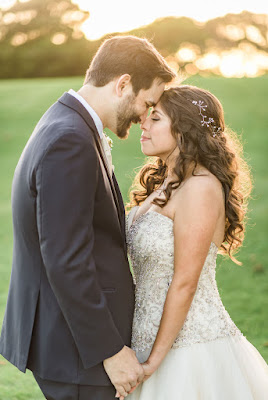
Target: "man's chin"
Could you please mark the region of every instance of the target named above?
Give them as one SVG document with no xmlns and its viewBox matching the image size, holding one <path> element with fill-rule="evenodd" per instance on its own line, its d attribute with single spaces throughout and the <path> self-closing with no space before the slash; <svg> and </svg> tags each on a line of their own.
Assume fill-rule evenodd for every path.
<svg viewBox="0 0 268 400">
<path fill-rule="evenodd" d="M 116 133 L 117 137 L 119 137 L 121 139 L 127 139 L 129 135 L 129 129 L 126 131 L 117 131 Z"/>
<path fill-rule="evenodd" d="M 117 136 L 122 139 L 127 139 L 127 136 L 128 138 L 130 132 L 131 124 L 129 126 L 124 129 L 117 130 L 116 133 Z"/>
<path fill-rule="evenodd" d="M 135 119 L 130 121 L 130 123 L 128 125 L 124 126 L 120 129 L 118 129 L 116 130 L 116 134 L 119 138 L 124 139 L 126 139 L 129 135 L 132 124 L 137 124 L 141 123 L 140 118 L 138 117 Z"/>
</svg>

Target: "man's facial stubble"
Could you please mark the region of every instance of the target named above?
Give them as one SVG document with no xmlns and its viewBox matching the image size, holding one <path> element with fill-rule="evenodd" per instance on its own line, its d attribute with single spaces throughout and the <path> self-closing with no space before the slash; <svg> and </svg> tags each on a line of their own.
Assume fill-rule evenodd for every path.
<svg viewBox="0 0 268 400">
<path fill-rule="evenodd" d="M 120 106 L 117 113 L 117 120 L 116 133 L 119 138 L 127 138 L 129 134 L 129 130 L 131 126 L 132 123 L 136 123 L 136 124 L 140 122 L 140 117 L 136 111 L 135 108 L 135 101 L 136 97 L 134 93 L 133 93 L 128 96 Z"/>
</svg>

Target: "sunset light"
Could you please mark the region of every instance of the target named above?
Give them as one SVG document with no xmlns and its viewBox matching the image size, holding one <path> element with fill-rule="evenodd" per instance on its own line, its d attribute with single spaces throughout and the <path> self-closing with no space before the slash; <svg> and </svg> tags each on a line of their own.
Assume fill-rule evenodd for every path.
<svg viewBox="0 0 268 400">
<path fill-rule="evenodd" d="M 213 0 L 188 2 L 175 2 L 174 0 L 156 1 L 152 1 L 136 0 L 132 3 L 121 0 L 110 1 L 104 0 L 98 0 L 89 2 L 88 0 L 72 0 L 73 4 L 78 4 L 80 8 L 90 12 L 90 17 L 83 25 L 83 30 L 87 38 L 91 40 L 95 40 L 108 33 L 128 31 L 153 22 L 155 19 L 168 16 L 186 16 L 200 22 L 204 22 L 210 19 L 230 13 L 239 13 L 245 10 L 255 13 L 268 14 L 268 9 L 267 2 L 260 0 L 250 1 L 252 0 L 227 0 L 215 3 Z M 12 6 L 16 0 L 0 0 L 0 7 L 6 9 Z M 230 27 L 229 34 L 236 37 L 240 35 L 239 27 Z M 254 32 L 254 27 L 250 27 L 247 34 L 253 36 L 258 40 L 256 32 Z M 18 0 L 22 3 L 29 0 Z"/>
<path fill-rule="evenodd" d="M 257 23 L 260 22 L 264 26 L 268 26 L 268 5 L 262 0 L 239 0 L 235 2 L 231 0 L 216 4 L 215 1 L 209 0 L 204 3 L 200 1 L 179 3 L 172 0 L 167 0 L 163 2 L 157 2 L 138 0 L 132 3 L 128 3 L 122 0 L 109 1 L 103 0 L 88 2 L 88 0 L 72 0 L 73 4 L 78 5 L 80 10 L 64 12 L 66 5 L 64 1 L 57 3 L 57 11 L 63 24 L 77 24 L 72 33 L 73 39 L 80 39 L 83 33 L 88 40 L 96 40 L 110 33 L 128 32 L 134 29 L 144 27 L 158 19 L 170 16 L 179 17 L 188 17 L 195 21 L 195 26 L 202 28 L 207 21 L 230 14 L 240 14 L 244 9 L 255 14 L 251 23 L 240 20 L 228 23 L 218 23 L 214 31 L 220 41 L 229 41 L 230 44 L 228 48 L 223 47 L 219 48 L 214 44 L 216 38 L 212 35 L 206 42 L 205 48 L 189 41 L 180 40 L 178 35 L 179 47 L 175 53 L 168 55 L 167 60 L 171 67 L 176 70 L 180 69 L 182 65 L 187 74 L 192 75 L 198 73 L 213 73 L 227 77 L 251 77 L 261 75 L 268 71 L 268 55 L 266 49 L 268 38 L 268 34 L 258 28 Z M 7 12 L 2 19 L 3 24 L 7 26 L 11 24 L 26 25 L 35 17 L 36 9 L 15 13 Z M 10 42 L 15 48 L 24 45 L 27 41 L 36 39 L 40 33 L 37 28 L 26 34 L 23 30 L 15 32 Z M 66 33 L 59 31 L 52 34 L 49 40 L 56 46 L 60 46 L 68 41 Z M 16 0 L 0 0 L 0 8 L 7 10 L 14 4 Z M 89 11 L 89 17 L 84 18 L 84 11 Z M 18 0 L 22 3 L 26 3 L 30 0 Z M 2 36 L 0 31 L 0 41 Z"/>
<path fill-rule="evenodd" d="M 210 0 L 204 2 L 200 1 L 188 2 L 176 2 L 173 0 L 160 1 L 162 2 L 138 0 L 132 3 L 127 3 L 123 0 L 109 1 L 103 0 L 88 2 L 88 0 L 73 0 L 73 3 L 78 4 L 81 8 L 90 12 L 90 17 L 84 24 L 83 29 L 87 38 L 92 40 L 97 39 L 107 33 L 116 32 L 124 32 L 153 22 L 155 19 L 167 16 L 184 16 L 192 18 L 197 21 L 204 22 L 210 19 L 230 13 L 239 13 L 246 10 L 256 13 L 268 13 L 268 8 L 267 3 L 262 0 L 257 0 L 253 2 L 250 0 L 227 0 L 221 3 Z"/>
</svg>

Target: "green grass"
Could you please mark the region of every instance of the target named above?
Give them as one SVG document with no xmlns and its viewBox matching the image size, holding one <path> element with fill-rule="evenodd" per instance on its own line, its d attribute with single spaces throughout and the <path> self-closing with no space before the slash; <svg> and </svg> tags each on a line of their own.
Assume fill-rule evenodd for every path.
<svg viewBox="0 0 268 400">
<path fill-rule="evenodd" d="M 257 348 L 268 362 L 268 320 L 267 316 L 268 302 L 267 232 L 268 202 L 267 156 L 268 140 L 267 94 L 268 86 L 268 76 L 251 79 L 234 79 L 193 77 L 188 82 L 211 90 L 224 104 L 226 122 L 231 128 L 241 134 L 247 158 L 251 166 L 254 179 L 253 198 L 250 203 L 250 220 L 244 245 L 238 257 L 243 263 L 242 267 L 237 266 L 226 260 L 219 258 L 217 277 L 220 290 L 225 306 L 240 329 Z M 69 88 L 78 89 L 84 79 L 78 78 L 18 80 L 0 81 L 0 240 L 0 325 L 3 318 L 9 283 L 12 257 L 12 229 L 10 199 L 11 184 L 15 165 L 24 146 L 36 123 L 47 108 Z M 111 134 L 114 141 L 113 160 L 117 177 L 125 200 L 134 175 L 133 169 L 143 164 L 144 158 L 140 151 L 139 140 L 140 133 L 139 128 L 134 126 L 127 141 L 121 141 Z M 30 373 L 23 375 L 1 357 L 0 360 L 0 400 L 38 400 L 43 398 Z"/>
</svg>

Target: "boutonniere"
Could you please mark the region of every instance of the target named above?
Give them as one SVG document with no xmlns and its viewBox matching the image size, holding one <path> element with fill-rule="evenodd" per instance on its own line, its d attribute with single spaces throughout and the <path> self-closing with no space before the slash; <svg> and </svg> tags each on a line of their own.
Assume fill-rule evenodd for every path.
<svg viewBox="0 0 268 400">
<path fill-rule="evenodd" d="M 113 141 L 104 131 L 104 134 L 106 138 L 108 144 L 111 150 L 112 150 L 113 145 Z"/>
</svg>

